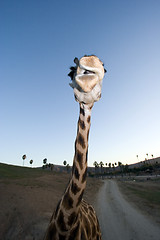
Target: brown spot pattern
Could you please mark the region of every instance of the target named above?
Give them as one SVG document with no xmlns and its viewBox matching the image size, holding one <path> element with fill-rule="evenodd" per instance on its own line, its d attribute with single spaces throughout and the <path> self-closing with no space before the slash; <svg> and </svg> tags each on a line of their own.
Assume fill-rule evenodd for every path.
<svg viewBox="0 0 160 240">
<path fill-rule="evenodd" d="M 90 121 L 91 117 L 89 116 L 88 115 L 87 122 L 90 123 Z"/>
<path fill-rule="evenodd" d="M 76 179 L 79 180 L 80 175 L 77 167 L 75 165 L 74 170 L 74 174 Z"/>
<path fill-rule="evenodd" d="M 74 224 L 76 222 L 77 218 L 77 214 L 74 212 L 69 216 L 68 221 L 68 225 L 70 225 L 70 226 Z"/>
<path fill-rule="evenodd" d="M 56 236 L 56 230 L 57 232 L 55 224 L 51 223 L 49 227 L 49 229 L 47 235 L 47 239 L 50 239 L 51 240 L 55 238 Z"/>
<path fill-rule="evenodd" d="M 89 131 L 88 129 L 87 136 L 87 140 L 88 142 L 89 135 Z"/>
<path fill-rule="evenodd" d="M 67 191 L 64 196 L 63 200 L 63 204 L 64 208 L 68 210 L 72 208 L 73 208 L 73 200 L 69 194 L 69 192 Z"/>
<path fill-rule="evenodd" d="M 82 191 L 79 197 L 78 196 L 78 201 L 76 205 L 77 207 L 79 205 L 81 201 L 83 196 L 84 190 L 82 190 Z"/>
<path fill-rule="evenodd" d="M 85 128 L 85 124 L 83 120 L 79 119 L 79 125 L 82 130 L 85 130 L 86 126 Z"/>
<path fill-rule="evenodd" d="M 64 219 L 64 215 L 62 211 L 60 210 L 58 217 L 57 222 L 58 225 L 62 232 L 63 231 L 67 231 Z"/>
<path fill-rule="evenodd" d="M 69 236 L 68 240 L 73 240 L 77 239 L 77 237 L 79 233 L 79 224 L 77 224 L 77 225 L 71 232 Z"/>
<path fill-rule="evenodd" d="M 87 148 L 86 155 L 86 163 L 88 159 L 88 150 Z"/>
<path fill-rule="evenodd" d="M 87 169 L 86 169 L 82 177 L 82 182 L 83 184 L 86 180 L 87 173 Z"/>
<path fill-rule="evenodd" d="M 97 234 L 97 240 L 101 240 L 101 238 L 99 234 Z"/>
<path fill-rule="evenodd" d="M 82 134 L 80 133 L 79 132 L 77 140 L 80 145 L 81 145 L 83 149 L 86 147 L 84 138 Z"/>
<path fill-rule="evenodd" d="M 83 209 L 85 213 L 88 213 L 88 209 L 86 205 L 83 205 Z"/>
<path fill-rule="evenodd" d="M 71 189 L 72 193 L 75 195 L 81 190 L 77 185 L 76 183 L 72 182 Z"/>
<path fill-rule="evenodd" d="M 81 153 L 77 148 L 76 155 L 76 159 L 79 164 L 79 165 L 82 171 L 83 167 L 83 153 Z"/>
<path fill-rule="evenodd" d="M 85 240 L 89 240 L 88 239 L 84 230 L 84 227 L 82 225 L 81 230 L 81 239 Z"/>
<path fill-rule="evenodd" d="M 64 236 L 60 234 L 59 235 L 59 240 L 66 240 L 66 236 Z"/>
<path fill-rule="evenodd" d="M 80 115 L 81 113 L 84 117 L 85 115 L 84 109 L 80 107 Z"/>
<path fill-rule="evenodd" d="M 96 228 L 95 223 L 90 215 L 88 215 L 91 225 L 92 237 L 93 239 L 95 237 L 96 233 Z"/>
<path fill-rule="evenodd" d="M 83 224 L 84 224 L 87 235 L 88 236 L 92 235 L 91 234 L 91 231 L 89 222 L 86 216 L 84 214 L 83 217 Z"/>
</svg>

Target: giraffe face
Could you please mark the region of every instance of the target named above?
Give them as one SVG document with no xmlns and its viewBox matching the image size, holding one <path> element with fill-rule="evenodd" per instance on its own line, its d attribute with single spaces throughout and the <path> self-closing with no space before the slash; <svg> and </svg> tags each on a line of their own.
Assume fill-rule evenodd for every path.
<svg viewBox="0 0 160 240">
<path fill-rule="evenodd" d="M 80 88 L 85 92 L 89 92 L 100 82 L 101 82 L 104 76 L 104 72 L 105 72 L 103 65 L 103 64 L 99 59 L 98 57 L 94 56 L 83 56 L 77 63 L 77 70 L 75 76 L 75 81 Z"/>
<path fill-rule="evenodd" d="M 70 68 L 71 70 L 69 74 L 67 75 L 71 77 L 71 81 L 70 86 L 74 89 L 74 93 L 75 97 L 78 102 L 82 102 L 87 104 L 90 103 L 94 103 L 94 102 L 99 100 L 101 96 L 101 92 L 102 82 L 104 75 L 106 71 L 103 64 L 98 57 L 94 56 L 95 55 L 87 56 L 85 55 L 84 57 L 80 58 L 80 60 L 77 58 L 74 59 L 74 64 L 75 62 L 76 66 Z"/>
</svg>

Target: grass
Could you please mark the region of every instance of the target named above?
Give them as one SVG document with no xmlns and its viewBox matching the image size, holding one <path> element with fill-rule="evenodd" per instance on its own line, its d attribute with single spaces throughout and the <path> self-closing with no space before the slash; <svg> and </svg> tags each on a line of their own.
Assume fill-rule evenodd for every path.
<svg viewBox="0 0 160 240">
<path fill-rule="evenodd" d="M 33 169 L 35 168 L 31 169 L 33 168 L 22 167 L 10 165 L 0 163 L 0 180 L 8 179 L 12 180 L 10 179 L 17 179 L 29 177 L 37 177 L 42 175 L 43 171 L 44 170 L 38 169 Z"/>
<path fill-rule="evenodd" d="M 136 187 L 138 186 L 127 186 L 128 190 L 132 192 L 132 193 L 145 200 L 146 201 L 147 201 L 151 204 L 155 204 L 160 206 L 160 190 L 158 189 L 145 187 L 147 188 L 143 189 L 145 188 L 140 189 Z"/>
<path fill-rule="evenodd" d="M 118 184 L 122 192 L 127 200 L 132 203 L 144 214 L 150 216 L 151 219 L 159 225 L 160 225 L 160 178 L 155 178 L 157 179 L 146 181 L 147 180 L 141 181 L 137 181 L 139 180 L 133 181 L 118 181 Z"/>
</svg>

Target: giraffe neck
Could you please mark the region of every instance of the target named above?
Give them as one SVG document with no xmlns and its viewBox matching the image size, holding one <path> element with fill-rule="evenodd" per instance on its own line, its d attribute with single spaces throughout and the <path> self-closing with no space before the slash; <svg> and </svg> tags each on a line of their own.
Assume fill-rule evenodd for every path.
<svg viewBox="0 0 160 240">
<path fill-rule="evenodd" d="M 87 166 L 88 143 L 89 132 L 90 128 L 91 110 L 93 106 L 93 104 L 86 104 L 80 103 L 80 111 L 78 123 L 77 135 L 75 143 L 75 153 L 73 163 L 72 176 L 69 184 L 63 197 L 62 201 L 62 205 L 66 211 L 68 211 L 69 215 L 73 212 L 78 212 L 79 207 L 83 196 L 84 190 L 86 186 Z"/>
</svg>

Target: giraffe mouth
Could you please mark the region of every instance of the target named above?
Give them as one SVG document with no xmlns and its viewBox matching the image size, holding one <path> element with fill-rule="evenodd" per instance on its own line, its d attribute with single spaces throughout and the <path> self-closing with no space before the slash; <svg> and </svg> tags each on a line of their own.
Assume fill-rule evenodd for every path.
<svg viewBox="0 0 160 240">
<path fill-rule="evenodd" d="M 95 86 L 98 82 L 98 77 L 94 71 L 86 69 L 87 68 L 81 68 L 80 67 L 81 71 L 75 78 L 76 83 L 77 83 L 84 92 L 90 92 Z"/>
</svg>

